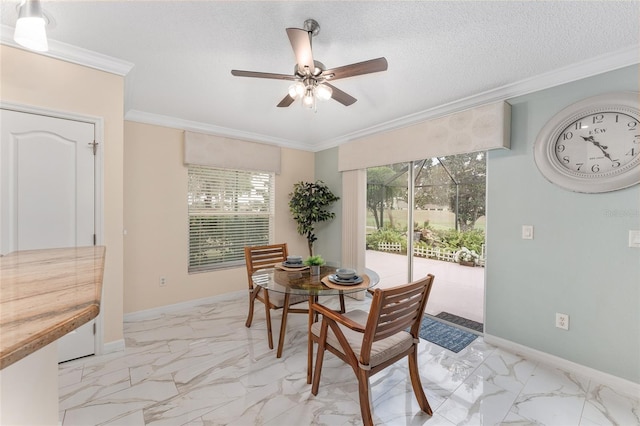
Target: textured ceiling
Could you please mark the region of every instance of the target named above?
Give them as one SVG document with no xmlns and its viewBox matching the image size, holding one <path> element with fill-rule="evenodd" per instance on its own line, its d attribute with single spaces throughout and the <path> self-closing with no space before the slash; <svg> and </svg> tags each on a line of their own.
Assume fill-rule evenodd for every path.
<svg viewBox="0 0 640 426">
<path fill-rule="evenodd" d="M 193 1 L 43 1 L 43 9 L 54 19 L 48 29 L 48 38 L 135 64 L 125 79 L 125 117 L 178 123 L 204 131 L 313 150 L 332 146 L 361 135 L 400 124 L 468 98 L 534 80 L 554 72 L 576 69 L 575 77 L 569 72 L 561 77 L 568 81 L 592 70 L 583 64 L 596 60 L 598 73 L 606 70 L 608 57 L 617 58 L 616 54 L 634 52 L 637 64 L 640 27 L 639 1 L 531 1 L 519 2 L 505 1 L 337 2 L 293 1 L 289 2 Z M 277 108 L 290 83 L 286 81 L 232 77 L 229 70 L 236 69 L 291 74 L 295 60 L 284 29 L 288 27 L 302 27 L 305 18 L 315 18 L 322 28 L 313 41 L 314 58 L 331 68 L 382 56 L 388 58 L 389 71 L 336 81 L 334 85 L 359 100 L 348 108 L 332 100 L 319 103 L 316 112 L 303 109 L 297 102 L 288 108 Z M 17 1 L 1 0 L 2 25 L 14 27 Z M 620 66 L 614 59 L 611 67 Z"/>
</svg>

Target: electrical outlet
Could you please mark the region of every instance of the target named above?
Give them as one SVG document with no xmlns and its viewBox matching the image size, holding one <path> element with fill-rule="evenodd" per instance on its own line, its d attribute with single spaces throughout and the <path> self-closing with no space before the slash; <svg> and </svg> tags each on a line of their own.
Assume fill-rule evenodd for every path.
<svg viewBox="0 0 640 426">
<path fill-rule="evenodd" d="M 533 225 L 522 225 L 522 239 L 533 239 Z"/>
<path fill-rule="evenodd" d="M 166 286 L 166 277 L 162 276 L 159 279 L 159 286 L 162 287 Z"/>
<path fill-rule="evenodd" d="M 567 314 L 560 313 L 556 313 L 556 327 L 561 329 L 568 330 L 569 330 L 569 315 Z"/>
</svg>

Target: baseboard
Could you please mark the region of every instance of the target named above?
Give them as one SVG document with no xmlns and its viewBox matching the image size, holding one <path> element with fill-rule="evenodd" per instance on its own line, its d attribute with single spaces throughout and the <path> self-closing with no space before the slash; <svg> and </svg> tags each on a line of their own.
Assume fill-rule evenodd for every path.
<svg viewBox="0 0 640 426">
<path fill-rule="evenodd" d="M 530 360 L 538 361 L 550 366 L 591 378 L 597 382 L 610 387 L 620 393 L 636 398 L 640 395 L 640 384 L 576 363 L 557 356 L 534 349 L 511 341 L 484 333 L 484 341 L 489 344 L 502 348 L 522 356 Z"/>
<path fill-rule="evenodd" d="M 101 355 L 112 353 L 120 351 L 124 351 L 125 347 L 125 343 L 124 339 L 120 339 L 112 342 L 104 343 L 102 347 L 102 351 Z"/>
<path fill-rule="evenodd" d="M 145 310 L 124 314 L 124 321 L 130 321 L 152 319 L 164 313 L 182 310 L 202 305 L 236 299 L 240 295 L 247 294 L 247 290 L 242 290 L 204 298 L 191 300 L 174 304 L 161 306 Z"/>
</svg>

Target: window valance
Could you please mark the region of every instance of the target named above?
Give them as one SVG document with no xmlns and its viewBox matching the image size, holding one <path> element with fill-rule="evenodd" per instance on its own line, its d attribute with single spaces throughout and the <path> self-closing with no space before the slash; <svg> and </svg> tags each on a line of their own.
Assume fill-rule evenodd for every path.
<svg viewBox="0 0 640 426">
<path fill-rule="evenodd" d="M 228 169 L 272 172 L 279 175 L 281 168 L 281 147 L 200 133 L 185 131 L 184 136 L 184 163 L 189 164 L 216 167 Z"/>
<path fill-rule="evenodd" d="M 365 137 L 339 146 L 338 167 L 339 171 L 354 170 L 422 159 L 471 152 L 485 151 L 490 149 L 510 147 L 510 105 L 504 101 L 478 107 L 391 131 Z"/>
</svg>

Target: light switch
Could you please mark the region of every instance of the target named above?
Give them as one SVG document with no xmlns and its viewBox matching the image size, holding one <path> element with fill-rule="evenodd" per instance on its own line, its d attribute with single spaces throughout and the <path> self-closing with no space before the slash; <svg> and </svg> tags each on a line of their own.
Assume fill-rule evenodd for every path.
<svg viewBox="0 0 640 426">
<path fill-rule="evenodd" d="M 640 230 L 629 230 L 629 247 L 636 248 L 640 248 Z"/>
<path fill-rule="evenodd" d="M 523 225 L 522 228 L 522 239 L 533 239 L 533 225 Z"/>
</svg>

